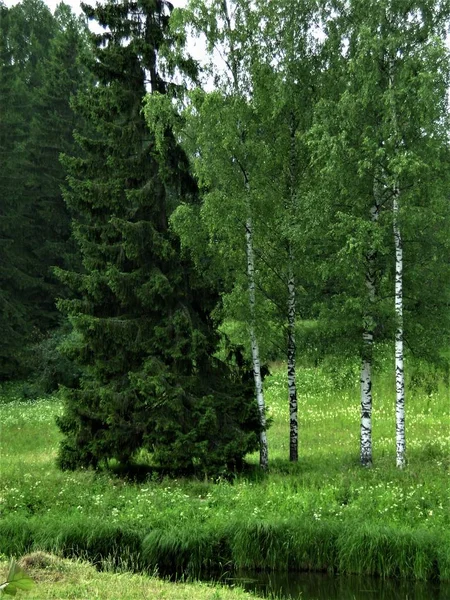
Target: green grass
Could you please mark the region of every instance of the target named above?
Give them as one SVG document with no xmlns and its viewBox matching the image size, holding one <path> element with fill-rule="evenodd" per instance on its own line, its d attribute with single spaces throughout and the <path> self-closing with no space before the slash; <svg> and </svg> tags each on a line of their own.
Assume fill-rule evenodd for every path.
<svg viewBox="0 0 450 600">
<path fill-rule="evenodd" d="M 92 565 L 82 561 L 73 561 L 42 553 L 36 553 L 23 557 L 20 563 L 35 584 L 31 590 L 18 595 L 26 600 L 87 600 L 160 600 L 227 600 L 250 600 L 255 597 L 238 588 L 227 588 L 216 585 L 211 586 L 195 582 L 188 583 L 166 581 L 141 574 L 135 574 L 128 572 L 113 573 L 109 572 L 98 572 Z M 0 562 L 0 579 L 6 575 L 8 562 Z"/>
<path fill-rule="evenodd" d="M 273 421 L 269 434 L 271 471 L 266 477 L 257 470 L 258 455 L 249 456 L 250 470 L 231 482 L 148 478 L 141 482 L 128 482 L 107 472 L 96 474 L 90 471 L 62 473 L 54 466 L 60 436 L 53 418 L 62 411 L 58 399 L 43 399 L 25 402 L 9 397 L 0 406 L 1 437 L 0 442 L 1 477 L 0 488 L 0 553 L 18 556 L 36 549 L 83 557 L 99 564 L 120 564 L 131 570 L 156 569 L 162 574 L 177 571 L 196 576 L 202 571 L 238 567 L 281 570 L 310 569 L 407 577 L 424 580 L 432 578 L 450 579 L 449 408 L 448 385 L 429 382 L 424 390 L 415 380 L 407 395 L 407 443 L 408 467 L 402 471 L 395 469 L 395 428 L 393 380 L 384 375 L 375 380 L 373 425 L 374 468 L 359 468 L 359 417 L 358 376 L 354 365 L 348 364 L 336 369 L 299 368 L 300 463 L 289 464 L 288 413 L 285 369 L 280 364 L 265 382 L 268 409 Z"/>
</svg>

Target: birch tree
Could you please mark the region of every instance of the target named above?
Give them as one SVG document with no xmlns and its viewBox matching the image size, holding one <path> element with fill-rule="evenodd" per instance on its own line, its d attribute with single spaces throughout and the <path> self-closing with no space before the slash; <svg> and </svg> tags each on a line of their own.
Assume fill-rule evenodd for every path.
<svg viewBox="0 0 450 600">
<path fill-rule="evenodd" d="M 342 259 L 341 273 L 353 263 L 353 273 L 340 281 L 336 289 L 339 305 L 353 315 L 350 330 L 356 333 L 358 320 L 362 323 L 361 418 L 361 464 L 372 464 L 371 423 L 372 389 L 372 349 L 375 339 L 395 337 L 396 373 L 396 410 L 397 466 L 405 465 L 403 341 L 405 334 L 403 294 L 403 280 L 407 275 L 403 269 L 404 229 L 415 236 L 414 244 L 424 243 L 423 236 L 410 230 L 416 210 L 425 211 L 432 220 L 435 209 L 441 211 L 443 182 L 446 178 L 447 118 L 446 100 L 447 60 L 443 34 L 447 8 L 443 2 L 411 2 L 407 6 L 386 0 L 369 7 L 358 0 L 340 4 L 339 17 L 333 16 L 328 23 L 329 30 L 334 33 L 334 60 L 331 71 L 335 73 L 336 89 L 329 94 L 317 111 L 313 140 L 317 160 L 328 184 L 334 177 L 333 188 L 339 199 L 330 209 L 339 226 L 330 228 L 338 258 Z M 422 292 L 411 278 L 408 320 L 412 321 Z M 432 271 L 431 279 L 440 279 L 441 267 Z M 424 197 L 433 199 L 426 208 L 422 202 Z M 333 266 L 328 272 L 335 275 L 340 271 Z"/>
<path fill-rule="evenodd" d="M 324 299 L 320 306 L 319 319 L 330 348 L 338 352 L 358 353 L 361 365 L 360 378 L 361 401 L 360 422 L 360 461 L 363 466 L 370 466 L 372 462 L 372 355 L 378 325 L 386 308 L 381 301 L 382 277 L 384 260 L 382 251 L 387 241 L 381 226 L 384 216 L 382 211 L 383 201 L 378 169 L 372 154 L 372 144 L 377 145 L 376 140 L 367 148 L 361 142 L 362 132 L 372 128 L 376 136 L 376 117 L 371 91 L 364 84 L 368 69 L 362 60 L 355 58 L 355 41 L 351 39 L 347 52 L 343 51 L 350 37 L 344 27 L 345 21 L 341 12 L 338 17 L 326 23 L 327 39 L 325 43 L 323 59 L 326 67 L 323 77 L 323 95 L 315 110 L 315 121 L 310 134 L 310 140 L 315 170 L 315 202 L 310 208 L 314 224 L 312 237 L 321 241 L 315 248 L 319 276 L 322 280 L 322 295 Z"/>
<path fill-rule="evenodd" d="M 448 166 L 442 160 L 442 150 L 447 141 L 447 129 L 443 127 L 447 120 L 448 109 L 446 88 L 449 80 L 448 55 L 445 46 L 446 25 L 448 25 L 449 6 L 445 2 L 415 2 L 407 7 L 398 7 L 393 1 L 384 7 L 385 60 L 388 73 L 386 111 L 387 128 L 386 137 L 386 184 L 390 189 L 392 200 L 392 216 L 395 257 L 394 300 L 396 325 L 395 337 L 396 431 L 396 465 L 402 469 L 406 463 L 404 346 L 403 289 L 404 272 L 403 249 L 402 204 L 405 204 L 406 221 L 408 212 L 414 209 L 414 202 L 407 190 L 417 188 L 423 192 L 427 185 L 433 186 L 434 181 L 430 178 L 431 164 L 438 162 L 434 177 L 441 180 Z M 407 122 L 404 116 L 405 108 L 409 117 Z M 432 193 L 436 196 L 439 192 L 436 188 Z M 412 85 L 417 89 L 411 94 Z M 405 94 L 405 87 L 409 88 Z"/>
<path fill-rule="evenodd" d="M 259 3 L 264 25 L 264 44 L 259 56 L 260 64 L 265 66 L 264 76 L 272 84 L 266 86 L 264 97 L 265 107 L 258 112 L 263 121 L 265 130 L 270 132 L 272 179 L 278 185 L 273 185 L 271 203 L 279 219 L 275 230 L 279 238 L 279 253 L 285 257 L 281 267 L 285 284 L 285 292 L 278 304 L 285 304 L 280 318 L 286 325 L 286 349 L 290 428 L 289 457 L 291 461 L 298 461 L 298 395 L 296 379 L 296 324 L 298 312 L 298 282 L 305 282 L 305 262 L 307 255 L 307 248 L 302 233 L 307 215 L 303 214 L 303 197 L 307 192 L 309 181 L 309 154 L 305 141 L 305 134 L 310 126 L 313 107 L 317 92 L 317 41 L 313 32 L 318 20 L 317 6 L 307 0 L 277 0 L 270 3 Z"/>
<path fill-rule="evenodd" d="M 393 230 L 395 254 L 395 291 L 394 300 L 396 321 L 395 340 L 395 376 L 396 398 L 396 464 L 400 469 L 405 466 L 406 443 L 405 428 L 405 386 L 404 363 L 404 347 L 403 340 L 404 332 L 403 309 L 403 248 L 400 221 L 400 192 L 397 178 L 394 174 L 392 189 L 392 204 Z M 393 58 L 389 57 L 389 88 L 391 132 L 394 149 L 398 148 L 402 142 L 398 132 L 397 119 L 397 110 L 394 93 L 394 79 L 395 63 Z M 387 19 L 392 18 L 391 12 L 387 11 Z"/>
</svg>

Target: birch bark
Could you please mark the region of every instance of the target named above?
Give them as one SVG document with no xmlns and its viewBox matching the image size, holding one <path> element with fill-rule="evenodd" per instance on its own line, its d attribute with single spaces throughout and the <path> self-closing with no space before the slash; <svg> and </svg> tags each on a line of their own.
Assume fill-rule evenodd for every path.
<svg viewBox="0 0 450 600">
<path fill-rule="evenodd" d="M 288 342 L 287 351 L 288 367 L 287 365 L 288 377 L 289 411 L 290 419 L 290 461 L 294 462 L 298 461 L 298 410 L 297 399 L 296 376 L 296 349 L 295 330 L 296 310 L 295 279 L 293 265 L 293 256 L 291 243 L 289 244 L 288 269 Z"/>
<path fill-rule="evenodd" d="M 374 322 L 371 308 L 374 304 L 376 292 L 374 263 L 375 257 L 375 251 L 371 250 L 367 256 L 366 286 L 369 300 L 369 312 L 364 316 L 363 325 L 363 344 L 361 374 L 361 409 L 360 432 L 360 461 L 362 466 L 371 466 L 373 461 L 372 454 L 372 374 L 373 336 Z M 371 220 L 374 224 L 378 221 L 380 206 L 378 196 L 378 186 L 375 178 L 374 185 L 374 204 L 371 208 Z"/>
<path fill-rule="evenodd" d="M 405 392 L 404 369 L 403 335 L 403 249 L 401 231 L 399 219 L 400 209 L 400 192 L 397 177 L 394 175 L 393 190 L 393 230 L 395 250 L 395 291 L 394 298 L 396 322 L 395 341 L 395 370 L 396 392 L 396 466 L 403 469 L 406 464 L 406 443 L 405 420 Z M 394 84 L 393 77 L 393 65 L 391 60 L 389 72 L 389 81 L 391 114 L 393 145 L 395 151 L 398 141 L 397 113 L 393 91 Z"/>
<path fill-rule="evenodd" d="M 258 342 L 255 330 L 255 309 L 256 305 L 255 288 L 255 272 L 253 242 L 253 226 L 251 216 L 249 215 L 246 222 L 246 241 L 247 269 L 249 300 L 250 316 L 250 333 L 252 358 L 256 397 L 258 408 L 261 428 L 260 437 L 260 466 L 267 471 L 268 465 L 268 446 L 266 430 L 266 422 L 265 405 L 261 373 L 261 367 Z"/>
<path fill-rule="evenodd" d="M 395 368 L 396 390 L 396 464 L 398 468 L 403 468 L 406 463 L 405 408 L 404 358 L 403 349 L 403 252 L 401 232 L 399 221 L 400 198 L 397 186 L 394 191 L 393 206 L 393 224 L 395 248 L 395 310 L 396 318 L 395 347 Z"/>
<path fill-rule="evenodd" d="M 373 338 L 373 334 L 366 330 L 363 335 L 364 350 L 367 356 L 362 360 L 361 375 L 361 399 L 360 452 L 360 461 L 362 466 L 372 466 L 372 392 L 371 369 L 371 357 Z"/>
</svg>

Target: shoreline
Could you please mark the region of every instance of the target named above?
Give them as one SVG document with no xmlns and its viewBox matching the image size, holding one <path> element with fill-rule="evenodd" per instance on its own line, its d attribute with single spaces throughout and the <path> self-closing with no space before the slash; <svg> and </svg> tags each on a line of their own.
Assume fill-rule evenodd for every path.
<svg viewBox="0 0 450 600">
<path fill-rule="evenodd" d="M 372 523 L 333 523 L 325 521 L 312 524 L 300 519 L 268 521 L 231 522 L 218 527 L 160 529 L 154 528 L 150 530 L 116 525 L 84 518 L 72 519 L 62 523 L 40 517 L 6 517 L 0 523 L 0 547 L 5 555 L 18 556 L 37 551 L 51 552 L 70 558 L 88 560 L 101 569 L 107 566 L 115 569 L 124 567 L 131 571 L 157 572 L 164 576 L 184 576 L 201 579 L 206 573 L 245 570 L 283 572 L 326 572 L 336 574 L 372 575 L 383 578 L 396 578 L 420 581 L 450 581 L 450 533 L 423 529 L 410 530 Z"/>
</svg>

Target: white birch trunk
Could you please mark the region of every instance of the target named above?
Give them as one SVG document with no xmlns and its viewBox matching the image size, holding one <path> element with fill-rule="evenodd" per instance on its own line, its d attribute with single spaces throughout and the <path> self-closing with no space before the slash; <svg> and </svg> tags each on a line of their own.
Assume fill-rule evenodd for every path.
<svg viewBox="0 0 450 600">
<path fill-rule="evenodd" d="M 371 466 L 373 461 L 372 454 L 372 375 L 373 335 L 374 321 L 371 312 L 364 316 L 363 327 L 363 346 L 360 383 L 361 385 L 361 407 L 360 430 L 360 459 L 361 465 L 367 467 Z M 374 252 L 370 251 L 367 257 L 368 264 L 366 274 L 366 285 L 369 301 L 370 308 L 375 300 L 376 290 L 374 268 L 373 262 L 375 258 Z M 378 194 L 378 185 L 375 179 L 374 184 L 374 204 L 371 208 L 371 219 L 372 223 L 377 223 L 380 209 Z"/>
<path fill-rule="evenodd" d="M 261 430 L 260 435 L 260 466 L 267 471 L 268 468 L 268 446 L 266 428 L 266 422 L 265 405 L 262 382 L 260 357 L 259 352 L 259 347 L 255 330 L 255 274 L 253 244 L 253 230 L 251 217 L 249 216 L 246 222 L 246 240 L 247 268 L 249 299 L 250 315 L 250 331 L 253 371 L 254 377 L 256 398 L 259 412 Z"/>
<path fill-rule="evenodd" d="M 294 462 L 298 462 L 298 413 L 297 400 L 296 377 L 296 348 L 295 331 L 296 309 L 295 284 L 295 279 L 293 267 L 292 247 L 289 243 L 289 254 L 288 259 L 289 263 L 288 270 L 288 338 L 287 355 L 288 363 L 287 367 L 288 379 L 289 408 L 290 422 L 290 461 Z"/>
<path fill-rule="evenodd" d="M 397 321 L 395 336 L 395 369 L 396 391 L 396 464 L 398 468 L 403 468 L 406 463 L 405 408 L 404 356 L 403 353 L 403 253 L 401 233 L 399 222 L 399 193 L 397 187 L 394 191 L 393 206 L 393 224 L 395 248 L 395 305 L 396 323 Z"/>
<path fill-rule="evenodd" d="M 406 464 L 405 404 L 404 358 L 403 345 L 403 250 L 401 232 L 399 220 L 400 204 L 400 193 L 397 176 L 393 184 L 393 228 L 395 251 L 395 293 L 394 300 L 396 321 L 395 344 L 396 415 L 396 464 L 398 468 L 403 468 Z M 393 141 L 395 147 L 399 139 L 395 98 L 392 91 L 394 86 L 393 73 L 393 62 L 391 59 L 390 64 L 389 81 Z"/>
<path fill-rule="evenodd" d="M 360 432 L 360 461 L 362 466 L 372 466 L 372 385 L 371 372 L 372 362 L 371 358 L 373 339 L 373 334 L 368 331 L 364 331 L 363 336 L 364 351 L 365 357 L 362 362 L 360 383 L 361 381 L 361 409 Z"/>
</svg>

